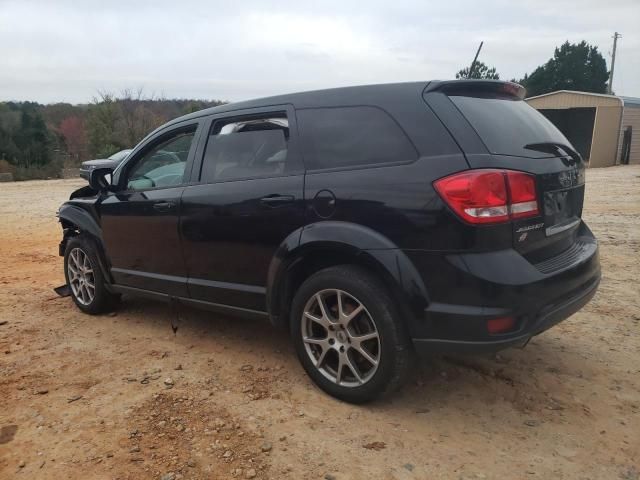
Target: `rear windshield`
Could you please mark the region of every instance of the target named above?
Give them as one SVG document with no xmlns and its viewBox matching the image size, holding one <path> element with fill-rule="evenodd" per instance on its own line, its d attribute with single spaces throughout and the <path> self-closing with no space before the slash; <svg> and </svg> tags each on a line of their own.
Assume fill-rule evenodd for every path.
<svg viewBox="0 0 640 480">
<path fill-rule="evenodd" d="M 571 145 L 564 135 L 544 116 L 521 99 L 508 96 L 497 96 L 493 93 L 486 96 L 453 96 L 449 97 L 471 124 L 483 141 L 491 153 L 497 154 L 530 157 L 548 157 L 554 155 L 548 151 L 540 151 L 524 147 L 524 145 L 546 143 L 559 143 L 569 146 Z"/>
</svg>

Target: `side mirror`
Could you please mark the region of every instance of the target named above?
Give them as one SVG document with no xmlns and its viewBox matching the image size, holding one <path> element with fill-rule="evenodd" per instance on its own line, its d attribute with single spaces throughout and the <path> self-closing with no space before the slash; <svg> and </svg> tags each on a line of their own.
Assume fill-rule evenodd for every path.
<svg viewBox="0 0 640 480">
<path fill-rule="evenodd" d="M 108 177 L 112 178 L 113 168 L 107 167 L 99 167 L 91 170 L 89 180 L 89 184 L 92 189 L 99 192 L 107 191 L 111 189 L 111 185 L 110 180 L 106 178 Z"/>
</svg>

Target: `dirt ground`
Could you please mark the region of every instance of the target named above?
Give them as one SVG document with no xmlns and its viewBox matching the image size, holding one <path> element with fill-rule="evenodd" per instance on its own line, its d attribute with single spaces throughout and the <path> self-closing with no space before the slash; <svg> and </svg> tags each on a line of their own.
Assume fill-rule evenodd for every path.
<svg viewBox="0 0 640 480">
<path fill-rule="evenodd" d="M 171 328 L 172 312 L 164 305 L 129 297 L 115 314 L 92 317 L 81 314 L 68 298 L 58 298 L 51 289 L 63 283 L 62 259 L 56 255 L 61 232 L 54 211 L 82 181 L 68 180 L 0 184 L 0 478 L 85 479 L 275 478 L 292 479 L 640 479 L 640 166 L 589 170 L 584 217 L 599 239 L 604 279 L 594 300 L 572 318 L 534 339 L 524 350 L 508 350 L 492 357 L 441 357 L 417 366 L 414 379 L 398 394 L 365 406 L 352 406 L 332 399 L 313 386 L 298 363 L 286 335 L 259 321 L 222 317 L 195 310 L 184 310 L 176 335 Z"/>
</svg>

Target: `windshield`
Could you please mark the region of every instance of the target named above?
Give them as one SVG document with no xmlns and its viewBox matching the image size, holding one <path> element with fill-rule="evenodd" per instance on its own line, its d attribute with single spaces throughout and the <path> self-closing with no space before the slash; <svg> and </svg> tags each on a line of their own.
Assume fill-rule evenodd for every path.
<svg viewBox="0 0 640 480">
<path fill-rule="evenodd" d="M 126 149 L 113 154 L 109 157 L 108 158 L 112 160 L 120 161 L 124 159 L 131 151 L 131 149 Z"/>
<path fill-rule="evenodd" d="M 521 99 L 509 96 L 491 94 L 486 96 L 453 96 L 449 97 L 471 124 L 491 153 L 498 154 L 528 157 L 542 157 L 557 156 L 557 150 L 524 148 L 533 144 L 563 144 L 570 147 L 570 143 L 562 133 L 544 116 Z"/>
</svg>

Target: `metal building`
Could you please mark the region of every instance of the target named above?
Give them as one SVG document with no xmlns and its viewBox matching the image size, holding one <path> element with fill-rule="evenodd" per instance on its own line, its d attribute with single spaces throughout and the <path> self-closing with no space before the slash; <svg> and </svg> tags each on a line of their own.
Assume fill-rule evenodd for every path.
<svg viewBox="0 0 640 480">
<path fill-rule="evenodd" d="M 528 103 L 550 119 L 565 135 L 588 162 L 590 167 L 603 167 L 621 164 L 640 164 L 640 98 L 626 97 L 565 90 L 561 90 L 525 99 Z"/>
</svg>

